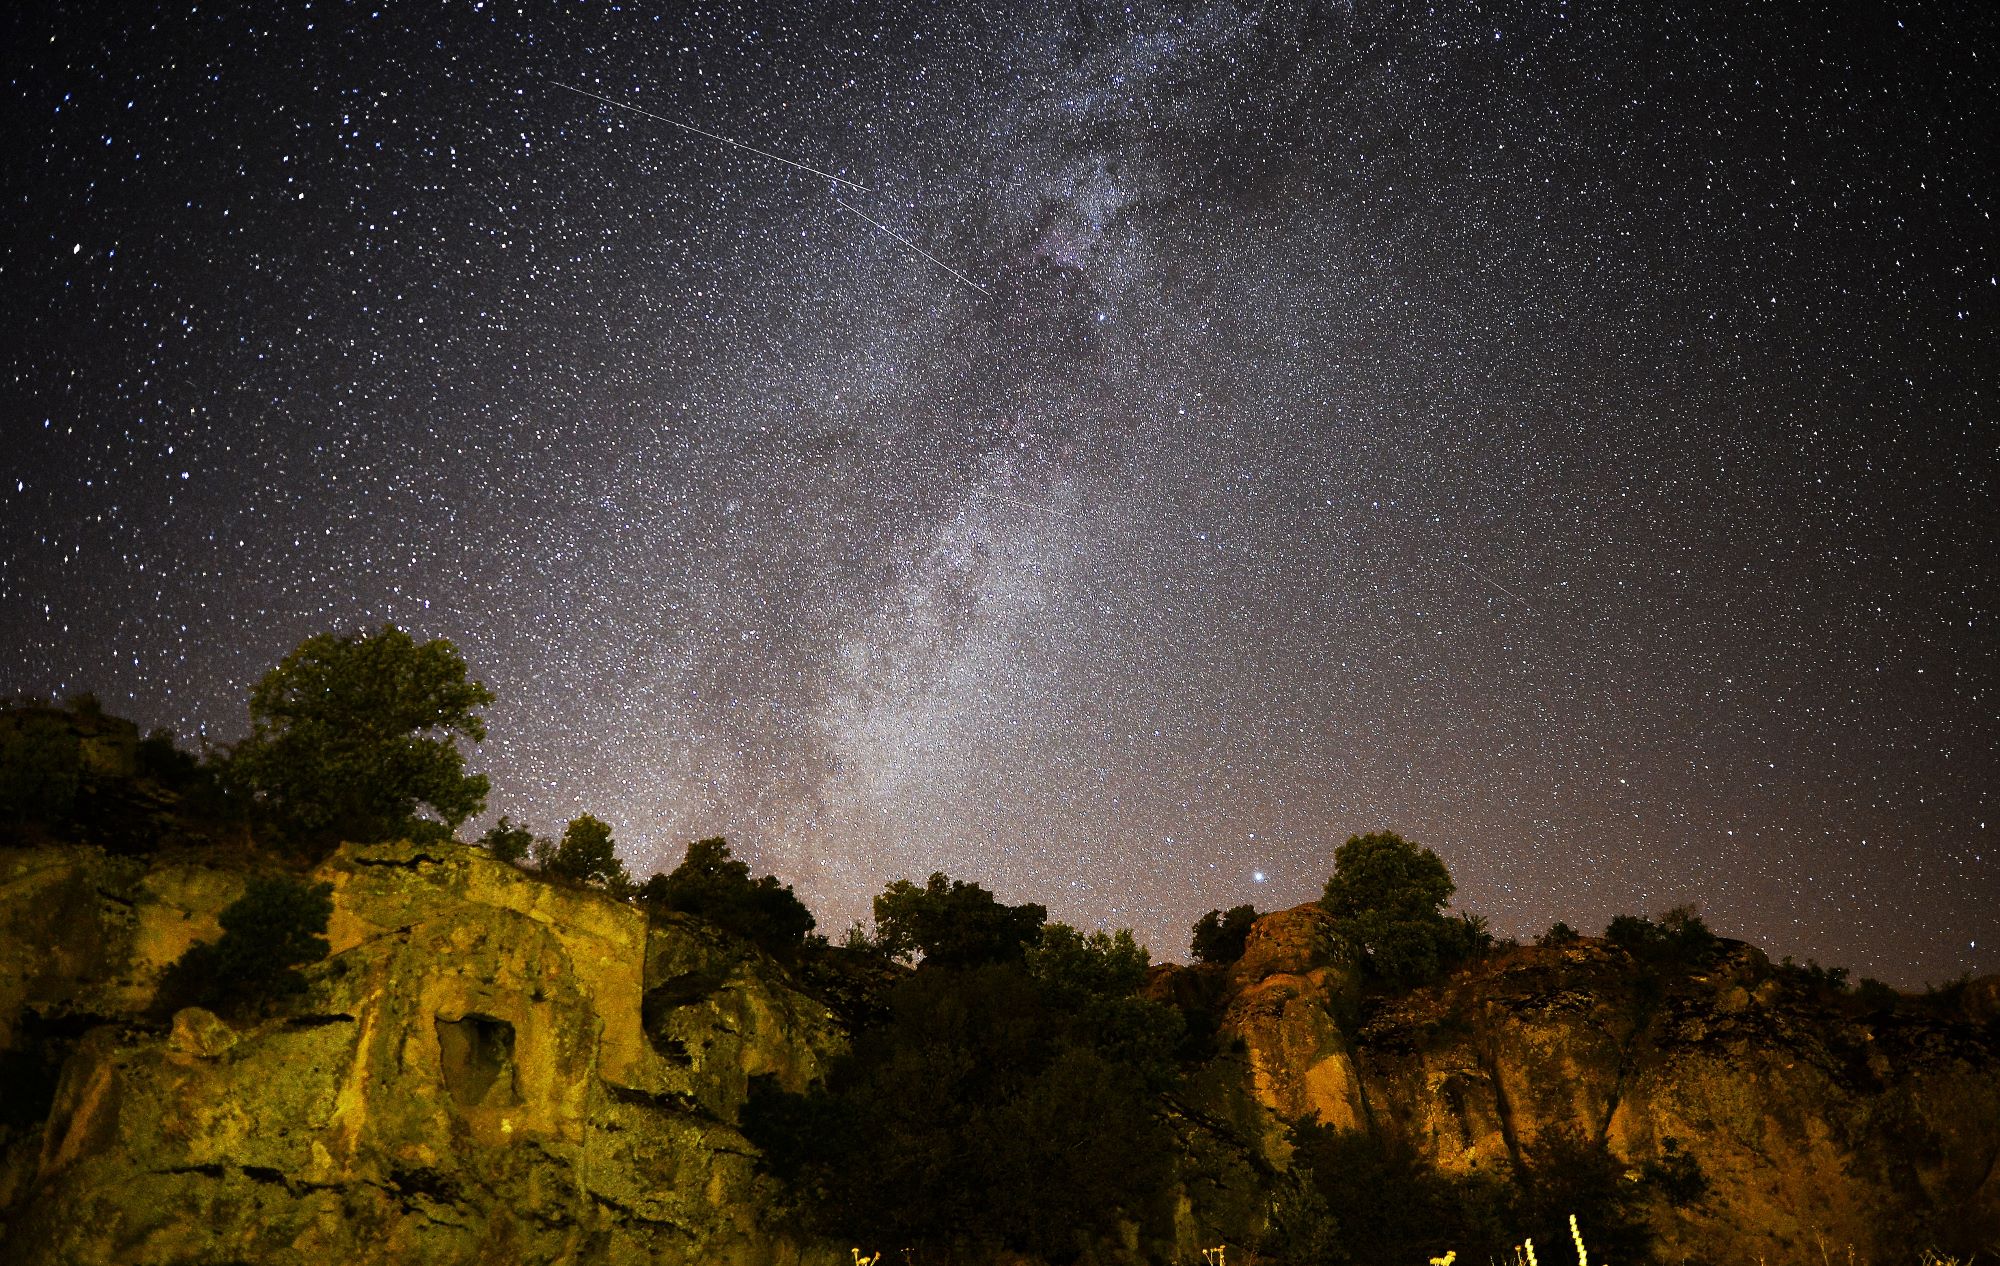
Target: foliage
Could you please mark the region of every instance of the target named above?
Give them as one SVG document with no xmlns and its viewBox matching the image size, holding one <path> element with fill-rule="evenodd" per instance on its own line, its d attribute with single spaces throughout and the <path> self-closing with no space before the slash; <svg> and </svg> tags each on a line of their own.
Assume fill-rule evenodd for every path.
<svg viewBox="0 0 2000 1266">
<path fill-rule="evenodd" d="M 82 746 L 64 716 L 41 708 L 25 708 L 0 714 L 0 823 L 32 823 L 49 827 L 66 819 L 74 806 L 83 777 Z"/>
<path fill-rule="evenodd" d="M 1193 925 L 1190 953 L 1197 962 L 1224 964 L 1233 963 L 1242 957 L 1250 931 L 1258 913 L 1252 905 L 1244 904 L 1226 910 L 1211 910 Z"/>
<path fill-rule="evenodd" d="M 1634 915 L 1620 915 L 1613 918 L 1606 930 L 1606 938 L 1648 967 L 1698 971 L 1719 961 L 1725 951 L 1723 940 L 1712 932 L 1691 906 L 1680 906 L 1666 912 L 1657 921 Z"/>
<path fill-rule="evenodd" d="M 440 639 L 420 644 L 394 625 L 345 637 L 322 634 L 306 640 L 257 683 L 250 700 L 253 733 L 235 748 L 229 770 L 282 829 L 303 841 L 322 842 L 336 838 L 375 841 L 413 834 L 421 807 L 451 829 L 481 809 L 489 785 L 484 775 L 466 775 L 457 737 L 480 742 L 486 730 L 477 710 L 494 701 L 486 686 L 468 678 L 466 664 L 450 642 Z"/>
<path fill-rule="evenodd" d="M 1047 986 L 1067 995 L 1115 996 L 1134 994 L 1145 984 L 1150 964 L 1148 949 L 1137 942 L 1129 928 L 1110 932 L 1100 930 L 1086 935 L 1063 923 L 1049 923 L 1042 927 L 1038 939 L 1025 953 L 1029 971 Z"/>
<path fill-rule="evenodd" d="M 1434 1169 L 1399 1141 L 1366 1131 L 1344 1131 L 1314 1120 L 1293 1127 L 1294 1167 L 1320 1198 L 1324 1218 L 1338 1228 L 1339 1255 L 1321 1259 L 1364 1263 L 1425 1260 L 1455 1249 L 1467 1260 L 1480 1260 L 1482 1247 L 1500 1257 L 1510 1241 L 1515 1192 L 1508 1182 L 1491 1175 L 1449 1175 Z"/>
<path fill-rule="evenodd" d="M 1799 990 L 1812 996 L 1841 996 L 1849 991 L 1849 969 L 1842 967 L 1823 967 L 1810 957 L 1803 966 L 1788 955 L 1781 960 L 1776 969 L 1778 975 Z"/>
<path fill-rule="evenodd" d="M 682 861 L 671 873 L 653 875 L 637 892 L 642 901 L 657 908 L 694 914 L 773 950 L 797 949 L 815 926 L 814 916 L 788 885 L 783 885 L 771 874 L 752 880 L 747 863 L 733 857 L 725 840 L 719 837 L 691 842 Z"/>
<path fill-rule="evenodd" d="M 524 827 L 514 825 L 508 816 L 503 814 L 479 839 L 478 843 L 490 851 L 499 860 L 518 865 L 528 857 L 536 839 L 531 831 Z"/>
<path fill-rule="evenodd" d="M 610 826 L 593 815 L 583 814 L 570 821 L 554 850 L 547 854 L 542 869 L 553 877 L 617 890 L 629 886 L 629 877 L 617 856 Z"/>
<path fill-rule="evenodd" d="M 1165 1197 L 1170 1139 L 1152 1111 L 1147 1070 L 1106 1034 L 1119 1015 L 1156 1005 L 1138 999 L 1064 996 L 1018 964 L 993 964 L 965 970 L 938 967 L 934 956 L 891 990 L 888 1018 L 857 1035 L 853 1052 L 834 1067 L 825 1087 L 801 1096 L 759 1087 L 744 1114 L 744 1129 L 763 1152 L 765 1166 L 791 1184 L 809 1221 L 826 1234 L 907 1245 L 924 1261 L 934 1254 L 971 1256 L 1003 1249 L 1061 1262 L 1114 1235 L 1120 1218 L 1139 1218 Z"/>
<path fill-rule="evenodd" d="M 943 873 L 933 873 L 922 889 L 905 879 L 892 883 L 873 902 L 877 946 L 890 956 L 910 962 L 920 956 L 927 965 L 956 968 L 1022 961 L 1046 920 L 1046 908 L 1038 904 L 1006 906 L 976 883 L 948 880 Z"/>
<path fill-rule="evenodd" d="M 1448 917 L 1443 910 L 1455 889 L 1445 865 L 1432 850 L 1411 844 L 1392 832 L 1353 836 L 1336 851 L 1335 870 L 1327 883 L 1320 904 L 1336 919 L 1335 929 L 1372 978 L 1398 988 L 1429 982 L 1492 944 L 1483 921 L 1474 916 Z"/>
<path fill-rule="evenodd" d="M 1855 992 L 1856 1001 L 1865 1012 L 1876 1014 L 1892 1011 L 1901 999 L 1900 991 L 1880 980 L 1870 977 L 1863 977 Z"/>
<path fill-rule="evenodd" d="M 1565 922 L 1557 921 L 1547 931 L 1536 939 L 1536 945 L 1544 947 L 1556 947 L 1575 943 L 1580 939 L 1579 934 Z"/>
<path fill-rule="evenodd" d="M 1645 1260 L 1650 1256 L 1651 1236 L 1638 1212 L 1643 1189 L 1625 1179 L 1623 1166 L 1600 1139 L 1587 1138 L 1573 1125 L 1543 1132 L 1526 1151 L 1526 1171 L 1520 1184 L 1521 1196 L 1515 1217 L 1516 1235 L 1525 1235 L 1550 1244 L 1567 1238 L 1568 1219 L 1572 1216 L 1591 1229 L 1591 1244 L 1601 1261 L 1628 1262 Z"/>
<path fill-rule="evenodd" d="M 169 968 L 161 983 L 158 1001 L 162 1011 L 197 1005 L 220 1011 L 244 1011 L 304 989 L 300 966 L 323 959 L 330 949 L 325 934 L 332 908 L 330 884 L 310 884 L 286 875 L 252 876 L 243 895 L 220 912 L 219 919 L 223 932 L 218 941 L 197 943 Z"/>
</svg>

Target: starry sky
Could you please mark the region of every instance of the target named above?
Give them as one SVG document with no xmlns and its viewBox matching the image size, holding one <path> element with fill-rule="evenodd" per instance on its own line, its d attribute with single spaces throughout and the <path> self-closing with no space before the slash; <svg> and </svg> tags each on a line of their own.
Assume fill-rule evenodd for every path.
<svg viewBox="0 0 2000 1266">
<path fill-rule="evenodd" d="M 455 642 L 500 698 L 473 764 L 493 778 L 492 806 L 549 833 L 585 809 L 606 818 L 641 876 L 710 833 L 796 886 L 836 936 L 888 880 L 943 869 L 1084 927 L 1129 925 L 1166 958 L 1207 908 L 1310 900 L 1348 834 L 1389 827 L 1441 852 L 1468 907 L 1511 936 L 1693 901 L 1721 932 L 1907 985 L 2000 970 L 2000 686 L 1995 639 L 2000 19 L 1988 4 L 1268 3 L 349 4 L 10 5 L 0 30 L 10 157 L 0 172 L 0 644 L 13 692 L 96 691 L 113 711 L 223 743 L 245 732 L 248 686 L 303 637 L 389 621 Z"/>
</svg>

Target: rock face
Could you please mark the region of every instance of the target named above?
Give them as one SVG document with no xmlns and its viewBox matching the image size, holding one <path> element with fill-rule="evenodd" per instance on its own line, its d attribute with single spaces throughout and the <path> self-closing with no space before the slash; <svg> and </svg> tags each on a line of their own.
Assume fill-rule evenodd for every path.
<svg viewBox="0 0 2000 1266">
<path fill-rule="evenodd" d="M 1558 1131 L 1605 1143 L 1633 1177 L 1676 1154 L 1694 1158 L 1710 1192 L 1685 1208 L 1652 1210 L 1662 1261 L 1802 1260 L 1821 1245 L 1871 1261 L 1899 1261 L 1921 1246 L 1959 1245 L 1963 1251 L 2000 1252 L 2000 1033 L 1990 1015 L 1994 981 L 1971 982 L 1954 1014 L 1928 1014 L 1906 1007 L 1868 1017 L 1786 985 L 1760 953 L 1745 945 L 1704 975 L 1667 986 L 1648 980 L 1621 951 L 1590 937 L 1560 948 L 1525 947 L 1501 953 L 1440 986 L 1421 990 L 1358 1021 L 1355 988 L 1314 905 L 1262 917 L 1228 980 L 1222 1032 L 1239 1042 L 1245 1082 L 1263 1118 L 1248 1130 L 1274 1168 L 1287 1160 L 1284 1127 L 1303 1118 L 1396 1135 L 1446 1171 L 1509 1170 Z M 1155 997 L 1189 992 L 1190 985 L 1156 978 Z"/>
<path fill-rule="evenodd" d="M 344 847 L 316 873 L 334 889 L 330 958 L 309 970 L 310 989 L 277 1019 L 232 1024 L 192 1007 L 166 1019 L 145 1014 L 161 971 L 196 940 L 217 935 L 216 913 L 243 890 L 244 874 L 210 855 L 142 860 L 79 847 L 0 853 L 0 1255 L 8 1263 L 779 1263 L 845 1260 L 847 1247 L 801 1240 L 736 1123 L 759 1078 L 798 1091 L 818 1079 L 847 1040 L 832 1012 L 759 951 L 690 917 L 654 918 L 599 894 L 550 885 L 461 844 Z M 1388 1002 L 1364 997 L 1321 911 L 1308 906 L 1263 917 L 1232 967 L 1156 968 L 1147 991 L 1219 1023 L 1218 1052 L 1165 1107 L 1180 1142 L 1180 1185 L 1162 1260 L 1190 1260 L 1213 1243 L 1253 1244 L 1290 1160 L 1289 1127 L 1307 1119 L 1399 1137 L 1447 1171 L 1508 1170 L 1563 1131 L 1601 1142 L 1635 1175 L 1673 1155 L 1693 1158 L 1709 1192 L 1684 1208 L 1652 1208 L 1662 1261 L 1841 1260 L 1901 1262 L 1926 1245 L 2000 1253 L 2000 981 L 1971 982 L 1954 1004 L 1862 1009 L 1811 995 L 1746 946 L 1703 975 L 1661 983 L 1603 941 L 1503 951 L 1443 984 Z"/>
<path fill-rule="evenodd" d="M 312 970 L 310 993 L 282 1019 L 235 1027 L 195 1008 L 176 1014 L 168 1031 L 133 1023 L 159 971 L 197 937 L 215 934 L 214 915 L 241 888 L 240 879 L 195 867 L 151 872 L 83 849 L 18 856 L 0 864 L 0 912 L 13 956 L 17 929 L 65 930 L 63 951 L 31 953 L 0 976 L 0 1032 L 85 1014 L 95 1023 L 69 1046 L 44 1126 L 9 1139 L 8 1260 L 27 1263 L 334 1262 L 789 1262 L 808 1249 L 765 1215 L 776 1203 L 734 1123 L 754 1078 L 801 1090 L 845 1044 L 834 1018 L 756 950 L 688 918 L 658 922 L 601 895 L 548 885 L 462 845 L 345 847 L 316 876 L 333 884 L 332 956 Z"/>
</svg>

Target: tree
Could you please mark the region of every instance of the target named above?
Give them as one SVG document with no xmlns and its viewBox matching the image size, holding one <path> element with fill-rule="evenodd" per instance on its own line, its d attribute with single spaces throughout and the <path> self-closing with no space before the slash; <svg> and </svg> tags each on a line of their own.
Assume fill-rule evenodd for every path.
<svg viewBox="0 0 2000 1266">
<path fill-rule="evenodd" d="M 559 843 L 544 865 L 544 870 L 550 875 L 582 883 L 617 889 L 629 885 L 629 877 L 617 856 L 610 826 L 592 815 L 584 814 L 572 820 L 567 826 Z"/>
<path fill-rule="evenodd" d="M 481 836 L 478 842 L 489 850 L 497 859 L 517 865 L 527 858 L 535 840 L 534 834 L 526 828 L 513 825 L 508 816 L 504 815 Z"/>
<path fill-rule="evenodd" d="M 1211 910 L 1193 926 L 1191 953 L 1197 962 L 1225 964 L 1236 962 L 1243 955 L 1249 933 L 1258 915 L 1254 907 L 1246 904 L 1231 908 L 1227 911 Z"/>
<path fill-rule="evenodd" d="M 483 775 L 466 775 L 457 737 L 481 742 L 486 728 L 476 709 L 492 704 L 494 695 L 480 682 L 468 679 L 467 666 L 452 643 L 441 638 L 421 644 L 387 623 L 378 629 L 345 637 L 323 634 L 308 639 L 259 681 L 251 696 L 252 733 L 232 753 L 231 772 L 283 829 L 310 843 L 342 838 L 367 842 L 452 829 L 482 808 L 489 784 Z M 420 818 L 419 809 L 435 815 L 437 822 Z"/>
<path fill-rule="evenodd" d="M 1150 964 L 1148 948 L 1138 943 L 1130 928 L 1109 932 L 1100 930 L 1087 935 L 1070 926 L 1059 922 L 1044 925 L 1035 944 L 1026 950 L 1026 963 L 1032 975 L 1061 996 L 1094 995 L 1108 997 L 1134 994 L 1145 984 Z"/>
<path fill-rule="evenodd" d="M 1021 961 L 1046 920 L 1046 908 L 1038 904 L 1003 905 L 979 884 L 948 880 L 944 873 L 933 873 L 924 888 L 902 879 L 891 884 L 873 902 L 878 944 L 887 955 L 909 961 L 920 955 L 926 964 L 952 968 Z"/>
<path fill-rule="evenodd" d="M 34 823 L 50 827 L 67 818 L 75 804 L 82 781 L 84 768 L 80 743 L 64 715 L 42 708 L 12 708 L 0 713 L 0 823 Z"/>
<path fill-rule="evenodd" d="M 1336 929 L 1372 977 L 1392 985 L 1409 986 L 1429 981 L 1491 942 L 1482 921 L 1470 916 L 1454 919 L 1443 912 L 1455 889 L 1446 867 L 1433 850 L 1414 845 L 1393 832 L 1353 836 L 1336 851 L 1335 870 L 1326 885 L 1320 904 L 1336 918 Z"/>
<path fill-rule="evenodd" d="M 659 909 L 691 913 L 776 951 L 797 948 L 815 925 L 815 918 L 789 887 L 770 874 L 752 880 L 747 863 L 733 857 L 725 839 L 717 837 L 691 842 L 682 861 L 671 873 L 654 875 L 638 890 L 641 900 Z"/>
<path fill-rule="evenodd" d="M 332 911 L 331 884 L 310 884 L 289 876 L 268 874 L 251 877 L 242 896 L 221 911 L 218 920 L 223 930 L 217 942 L 197 942 L 164 974 L 159 993 L 159 1006 L 169 1012 L 191 1004 L 226 1011 L 244 1011 L 305 988 L 299 967 L 325 958 L 330 947 L 324 934 Z"/>
</svg>

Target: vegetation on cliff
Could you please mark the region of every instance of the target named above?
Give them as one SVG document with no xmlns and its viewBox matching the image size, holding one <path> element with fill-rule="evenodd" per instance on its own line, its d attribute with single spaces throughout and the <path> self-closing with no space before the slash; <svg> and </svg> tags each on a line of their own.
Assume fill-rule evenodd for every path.
<svg viewBox="0 0 2000 1266">
<path fill-rule="evenodd" d="M 614 1092 L 620 1110 L 693 1114 L 758 1165 L 786 1216 L 827 1241 L 905 1247 L 919 1260 L 987 1262 L 1011 1253 L 1046 1262 L 1160 1259 L 1189 1226 L 1222 1227 L 1271 1262 L 1353 1264 L 1459 1256 L 1505 1260 L 1525 1233 L 1552 1244 L 1575 1213 L 1613 1262 L 1643 1262 L 1677 1210 L 1712 1209 L 1718 1180 L 1675 1135 L 1611 1137 L 1611 1107 L 1578 1091 L 1540 1108 L 1537 1129 L 1520 1130 L 1522 1080 L 1574 1075 L 1592 1053 L 1535 1045 L 1523 1034 L 1562 1015 L 1564 1041 L 1598 1042 L 1620 1095 L 1639 1067 L 1727 1043 L 1803 1042 L 1839 1087 L 1887 1085 L 1886 1059 L 1860 1039 L 1800 1037 L 1863 1017 L 1890 1042 L 1900 1025 L 1933 1042 L 1916 1012 L 1958 1009 L 1964 989 L 1924 1002 L 1812 962 L 1775 964 L 1710 930 L 1692 909 L 1615 917 L 1600 939 L 1558 924 L 1530 948 L 1497 943 L 1476 916 L 1450 909 L 1455 884 L 1438 854 L 1388 831 L 1355 836 L 1335 850 L 1320 902 L 1268 917 L 1247 906 L 1207 912 L 1192 928 L 1190 967 L 1158 966 L 1128 929 L 1077 930 L 945 873 L 889 883 L 873 902 L 873 924 L 830 946 L 791 887 L 736 858 L 722 837 L 694 841 L 674 869 L 633 882 L 608 822 L 584 813 L 552 841 L 504 815 L 477 842 L 508 868 L 459 851 L 511 885 L 625 922 L 656 980 L 626 999 L 674 1080 Z M 284 1018 L 345 968 L 325 967 L 333 891 L 302 872 L 339 840 L 411 839 L 440 856 L 489 791 L 458 745 L 482 740 L 490 696 L 451 646 L 384 629 L 307 641 L 257 685 L 247 739 L 196 755 L 78 699 L 66 707 L 22 702 L 0 712 L 0 823 L 15 844 L 105 843 L 121 854 L 228 840 L 238 895 L 209 904 L 220 934 L 177 942 L 142 1029 L 199 1005 L 245 1029 Z M 728 1051 L 808 1010 L 846 1032 L 804 1076 L 745 1054 L 739 1069 L 674 1027 L 676 1011 L 725 987 L 744 963 L 787 983 L 783 1006 L 762 995 L 731 1016 Z M 460 1106 L 512 1103 L 519 1030 L 486 1008 L 475 980 L 418 1025 L 443 1054 Z M 78 1030 L 24 1010 L 0 1062 L 39 1088 L 10 1108 L 0 1130 L 37 1130 Z M 1906 1106 L 1892 1101 L 1877 1117 L 1918 1151 L 1934 1145 Z M 1369 1077 L 1446 1103 L 1413 1109 L 1359 1085 Z M 208 1051 L 235 1039 L 188 1023 L 181 1040 Z M 2000 1040 L 1991 1019 L 1980 1036 L 1951 1031 L 1967 1050 Z M 690 936 L 706 948 L 661 950 L 658 938 Z M 1495 1123 L 1466 1097 L 1489 1086 Z M 696 1076 L 735 1078 L 725 1095 Z"/>
</svg>

